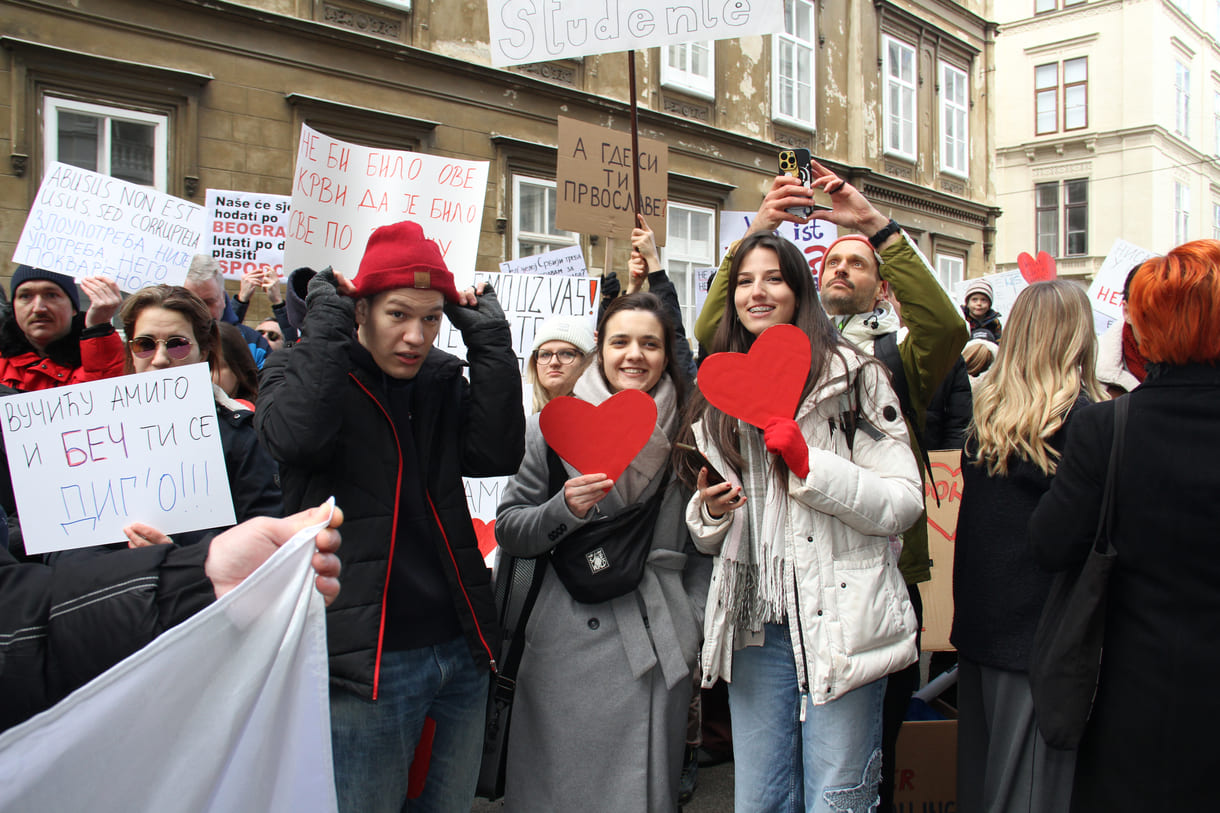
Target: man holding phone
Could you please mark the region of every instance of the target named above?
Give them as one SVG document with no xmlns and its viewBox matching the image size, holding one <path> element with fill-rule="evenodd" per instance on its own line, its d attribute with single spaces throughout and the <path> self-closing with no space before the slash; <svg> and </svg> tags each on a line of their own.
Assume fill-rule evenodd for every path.
<svg viewBox="0 0 1220 813">
<path fill-rule="evenodd" d="M 859 233 L 843 235 L 828 248 L 819 270 L 822 304 L 844 337 L 860 350 L 875 356 L 889 368 L 902 405 L 916 459 L 927 457 L 920 446 L 927 406 L 955 362 L 968 337 L 965 325 L 922 253 L 896 222 L 882 214 L 853 186 L 811 158 L 812 181 L 807 185 L 791 175 L 776 176 L 746 234 L 777 229 L 783 222 L 801 224 L 820 219 Z M 880 812 L 892 810 L 894 758 L 898 732 L 912 693 L 918 688 L 919 674 L 917 664 L 890 676 L 885 702 L 883 741 L 883 769 Z M 923 611 L 917 584 L 931 579 L 925 515 L 903 534 L 903 547 L 899 564 L 921 627 Z M 695 328 L 696 339 L 708 346 L 726 305 L 728 267 L 738 245 L 732 244 L 711 284 Z M 832 207 L 815 209 L 809 217 L 791 213 L 798 207 L 812 207 L 815 189 L 829 195 Z M 890 295 L 899 303 L 907 333 L 899 340 L 899 318 L 887 300 Z"/>
</svg>

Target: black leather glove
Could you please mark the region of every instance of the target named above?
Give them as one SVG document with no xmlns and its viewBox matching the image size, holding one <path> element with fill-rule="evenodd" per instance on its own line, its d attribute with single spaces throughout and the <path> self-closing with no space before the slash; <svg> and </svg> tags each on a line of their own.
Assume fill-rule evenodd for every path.
<svg viewBox="0 0 1220 813">
<path fill-rule="evenodd" d="M 471 331 L 477 331 L 487 328 L 508 327 L 507 320 L 490 283 L 486 283 L 482 294 L 477 295 L 477 304 L 473 307 L 446 302 L 444 306 L 444 312 L 455 328 L 464 335 Z"/>
</svg>

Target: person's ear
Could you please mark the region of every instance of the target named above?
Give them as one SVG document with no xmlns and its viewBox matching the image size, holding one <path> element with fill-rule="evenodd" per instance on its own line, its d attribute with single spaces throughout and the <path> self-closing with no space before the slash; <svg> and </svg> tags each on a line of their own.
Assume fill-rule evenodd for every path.
<svg viewBox="0 0 1220 813">
<path fill-rule="evenodd" d="M 879 279 L 874 301 L 888 300 L 890 296 L 890 287 L 888 281 Z"/>
<path fill-rule="evenodd" d="M 355 317 L 357 326 L 361 327 L 369 320 L 369 301 L 367 297 L 359 299 L 355 302 Z"/>
</svg>

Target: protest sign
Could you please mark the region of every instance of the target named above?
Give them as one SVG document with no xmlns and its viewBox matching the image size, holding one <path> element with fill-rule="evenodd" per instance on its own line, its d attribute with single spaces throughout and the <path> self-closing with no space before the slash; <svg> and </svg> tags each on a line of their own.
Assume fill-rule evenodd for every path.
<svg viewBox="0 0 1220 813">
<path fill-rule="evenodd" d="M 4 440 L 27 553 L 42 553 L 126 541 L 122 528 L 133 521 L 145 522 L 166 534 L 232 525 L 235 521 L 208 364 L 195 364 L 12 396 L 0 400 Z"/>
<path fill-rule="evenodd" d="M 509 322 L 513 349 L 523 376 L 523 409 L 527 415 L 533 412 L 533 393 L 523 374 L 538 330 L 550 317 L 562 315 L 585 317 L 592 328 L 595 323 L 600 296 L 600 282 L 599 278 L 476 272 L 474 282 L 490 282 Z M 507 477 L 464 478 L 468 506 L 473 518 L 480 549 L 490 566 L 495 549 L 494 522 Z M 446 318 L 436 345 L 445 351 L 463 357 L 467 354 L 459 333 Z"/>
<path fill-rule="evenodd" d="M 1004 315 L 1009 314 L 1017 297 L 1029 284 L 1018 269 L 984 276 L 980 279 L 986 280 L 991 286 L 993 291 L 992 308 L 1000 314 L 1002 324 Z M 952 286 L 951 297 L 959 310 L 964 301 L 966 288 L 978 278 L 970 278 L 959 281 Z"/>
<path fill-rule="evenodd" d="M 713 39 L 722 39 L 779 32 L 783 30 L 784 0 L 667 0 L 648 2 L 641 0 L 567 0 L 563 3 L 538 4 L 528 0 L 488 0 L 491 64 L 496 67 L 569 58 Z"/>
<path fill-rule="evenodd" d="M 559 136 L 556 189 L 557 193 L 556 228 L 603 236 L 629 238 L 636 225 L 633 180 L 631 134 L 561 116 L 558 120 Z M 666 144 L 655 140 L 639 137 L 640 211 L 653 231 L 658 246 L 663 245 L 667 231 L 668 158 Z"/>
<path fill-rule="evenodd" d="M 195 813 L 333 813 L 337 807 L 330 736 L 325 608 L 311 563 L 322 522 L 296 534 L 235 589 L 83 686 L 51 708 L 0 735 L 0 809 L 8 811 L 188 811 Z M 105 630 L 106 601 L 119 590 L 96 592 L 60 606 L 59 613 L 72 612 L 75 624 Z M 137 578 L 122 586 L 133 591 L 152 591 L 151 579 Z"/>
<path fill-rule="evenodd" d="M 470 286 L 477 255 L 487 181 L 488 162 L 448 158 L 416 152 L 372 148 L 341 141 L 302 125 L 293 187 L 284 262 L 286 268 L 330 266 L 354 280 L 370 234 L 379 226 L 407 220 L 420 223 L 426 237 L 436 242 L 459 288 Z"/>
<path fill-rule="evenodd" d="M 1087 293 L 1093 309 L 1095 331 L 1098 336 L 1104 333 L 1113 322 L 1122 319 L 1122 292 L 1127 276 L 1134 267 L 1157 255 L 1138 246 L 1121 239 L 1116 239 L 1109 253 L 1096 273 Z"/>
<path fill-rule="evenodd" d="M 283 259 L 291 200 L 289 196 L 225 190 L 207 189 L 205 204 L 205 248 L 200 249 L 217 260 L 225 279 L 238 280 L 248 271 L 273 271 L 281 282 L 286 281 Z"/>
<path fill-rule="evenodd" d="M 50 270 L 78 279 L 102 274 L 114 280 L 122 290 L 133 292 L 153 283 L 181 284 L 200 243 L 204 220 L 202 207 L 154 189 L 54 161 L 49 166 L 30 211 L 13 256 L 13 262 Z"/>
<path fill-rule="evenodd" d="M 838 237 L 838 228 L 835 224 L 821 220 L 814 220 L 806 224 L 784 223 L 776 230 L 777 234 L 787 239 L 798 247 L 807 258 L 815 278 L 819 276 L 822 260 L 828 248 Z M 757 213 L 741 211 L 723 211 L 721 215 L 720 239 L 721 257 L 727 252 L 731 243 L 745 236 L 750 224 Z"/>
<path fill-rule="evenodd" d="M 701 313 L 707 297 L 708 288 L 714 275 L 718 269 L 714 267 L 704 267 L 691 269 L 695 279 L 694 304 L 693 312 L 697 315 Z"/>
<path fill-rule="evenodd" d="M 929 451 L 932 478 L 924 483 L 931 572 L 931 580 L 919 585 L 924 607 L 924 616 L 921 648 L 925 651 L 945 651 L 954 649 L 949 640 L 954 612 L 952 585 L 956 530 L 962 492 L 961 452 L 957 450 Z"/>
<path fill-rule="evenodd" d="M 587 277 L 588 273 L 581 246 L 576 245 L 500 263 L 500 272 L 507 273 Z"/>
</svg>

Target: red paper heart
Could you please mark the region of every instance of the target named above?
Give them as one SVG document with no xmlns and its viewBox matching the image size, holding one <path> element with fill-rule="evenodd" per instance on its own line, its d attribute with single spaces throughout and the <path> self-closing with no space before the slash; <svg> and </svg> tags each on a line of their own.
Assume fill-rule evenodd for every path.
<svg viewBox="0 0 1220 813">
<path fill-rule="evenodd" d="M 656 405 L 651 396 L 639 390 L 622 390 L 596 406 L 574 397 L 559 397 L 549 402 L 540 415 L 540 426 L 547 443 L 563 459 L 583 474 L 604 473 L 610 480 L 616 480 L 646 444 L 657 422 Z"/>
<path fill-rule="evenodd" d="M 484 559 L 496 548 L 497 544 L 495 536 L 495 519 L 485 522 L 477 518 L 472 518 L 473 525 L 477 540 L 478 548 Z"/>
<path fill-rule="evenodd" d="M 1046 251 L 1040 251 L 1035 259 L 1029 253 L 1023 252 L 1018 255 L 1018 265 L 1021 275 L 1028 283 L 1033 284 L 1037 282 L 1054 280 L 1057 276 L 1055 260 Z"/>
<path fill-rule="evenodd" d="M 799 406 L 802 391 L 809 373 L 811 354 L 809 339 L 802 330 L 793 325 L 775 325 L 763 332 L 752 345 L 748 354 L 729 352 L 716 353 L 708 357 L 700 368 L 697 382 L 700 390 L 712 405 L 729 415 L 763 429 L 772 417 L 793 418 Z"/>
</svg>

